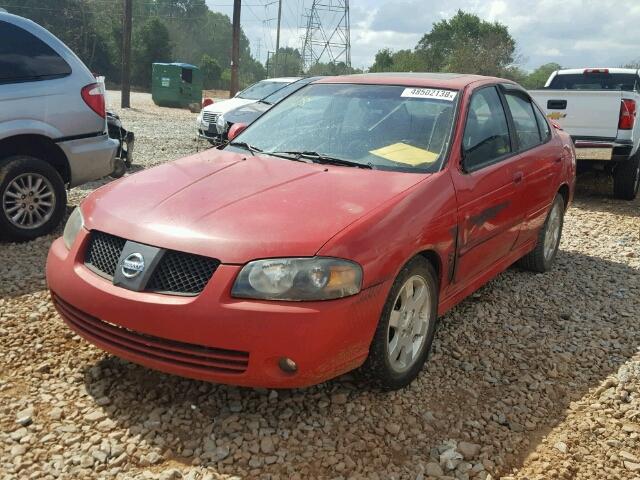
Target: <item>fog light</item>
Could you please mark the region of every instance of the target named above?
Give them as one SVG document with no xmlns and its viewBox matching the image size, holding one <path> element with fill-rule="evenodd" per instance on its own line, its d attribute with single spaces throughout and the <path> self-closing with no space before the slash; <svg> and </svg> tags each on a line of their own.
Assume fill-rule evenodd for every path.
<svg viewBox="0 0 640 480">
<path fill-rule="evenodd" d="M 297 370 L 297 365 L 292 359 L 284 357 L 282 357 L 279 361 L 279 366 L 284 372 L 289 373 L 295 373 Z"/>
</svg>

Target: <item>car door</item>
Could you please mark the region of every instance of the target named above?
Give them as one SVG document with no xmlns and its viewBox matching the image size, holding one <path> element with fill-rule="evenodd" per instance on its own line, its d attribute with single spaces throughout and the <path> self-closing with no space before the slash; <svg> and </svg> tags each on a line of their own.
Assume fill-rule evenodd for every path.
<svg viewBox="0 0 640 480">
<path fill-rule="evenodd" d="M 455 275 L 454 279 L 460 289 L 467 285 L 508 254 L 516 241 L 523 215 L 518 204 L 515 200 L 516 186 L 520 179 L 514 176 L 513 164 L 519 162 L 514 147 L 504 104 L 496 86 L 488 86 L 475 91 L 470 100 L 463 137 L 463 157 L 460 167 L 451 169 L 458 205 L 458 240 Z"/>
<path fill-rule="evenodd" d="M 550 127 L 542 114 L 527 93 L 515 86 L 505 85 L 502 89 L 510 118 L 515 132 L 515 142 L 518 153 L 518 157 L 513 166 L 515 170 L 514 175 L 521 177 L 521 181 L 517 184 L 516 199 L 525 215 L 519 235 L 514 248 L 534 239 L 538 230 L 546 218 L 546 214 L 553 200 L 557 183 L 557 179 L 561 172 L 562 164 L 562 147 L 558 138 L 553 136 Z"/>
</svg>

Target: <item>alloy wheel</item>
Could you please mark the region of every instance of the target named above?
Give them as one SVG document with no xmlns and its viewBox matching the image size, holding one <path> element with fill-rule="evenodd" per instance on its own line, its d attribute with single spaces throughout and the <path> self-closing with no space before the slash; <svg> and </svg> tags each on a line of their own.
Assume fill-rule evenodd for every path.
<svg viewBox="0 0 640 480">
<path fill-rule="evenodd" d="M 544 241 L 544 257 L 546 261 L 549 261 L 553 256 L 557 248 L 559 242 L 561 227 L 561 215 L 559 203 L 554 203 L 554 204 L 548 218 Z"/>
<path fill-rule="evenodd" d="M 427 283 L 422 276 L 414 275 L 407 280 L 399 291 L 390 314 L 387 336 L 387 345 L 388 359 L 392 369 L 399 373 L 406 371 L 414 365 L 424 347 L 431 319 L 430 315 L 432 299 Z"/>
<path fill-rule="evenodd" d="M 7 219 L 15 226 L 22 229 L 33 229 L 41 227 L 51 218 L 55 210 L 56 198 L 52 183 L 44 176 L 37 173 L 26 173 L 18 176 L 6 186 L 2 199 L 2 208 Z"/>
</svg>

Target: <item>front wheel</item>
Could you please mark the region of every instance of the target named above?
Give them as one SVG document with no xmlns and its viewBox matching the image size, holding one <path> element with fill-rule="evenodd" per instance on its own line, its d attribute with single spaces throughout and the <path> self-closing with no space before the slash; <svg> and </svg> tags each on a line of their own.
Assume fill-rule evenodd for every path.
<svg viewBox="0 0 640 480">
<path fill-rule="evenodd" d="M 368 357 L 362 368 L 364 374 L 372 383 L 386 390 L 393 390 L 401 388 L 409 384 L 417 377 L 425 362 L 433 340 L 437 316 L 438 293 L 436 273 L 430 263 L 421 257 L 416 257 L 404 266 L 396 278 L 388 296 L 371 345 Z"/>
<path fill-rule="evenodd" d="M 555 260 L 559 246 L 563 226 L 565 206 L 562 196 L 559 193 L 554 199 L 550 210 L 544 224 L 539 233 L 535 249 L 520 259 L 519 263 L 524 269 L 542 273 L 548 271 L 551 267 Z"/>
<path fill-rule="evenodd" d="M 63 181 L 59 174 L 51 165 L 44 161 L 34 157 L 24 155 L 9 157 L 0 161 L 0 235 L 10 240 L 17 241 L 31 240 L 52 231 L 61 222 L 66 206 L 66 193 Z"/>
<path fill-rule="evenodd" d="M 614 196 L 617 198 L 627 200 L 634 200 L 638 193 L 640 185 L 640 156 L 637 152 L 634 156 L 616 166 L 614 173 Z"/>
</svg>

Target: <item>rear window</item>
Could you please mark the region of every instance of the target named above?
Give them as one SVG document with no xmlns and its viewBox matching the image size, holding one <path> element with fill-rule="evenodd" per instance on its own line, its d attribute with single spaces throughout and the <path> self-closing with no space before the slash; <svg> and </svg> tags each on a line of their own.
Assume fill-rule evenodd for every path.
<svg viewBox="0 0 640 480">
<path fill-rule="evenodd" d="M 582 74 L 566 74 L 556 75 L 550 84 L 548 88 L 555 89 L 582 90 L 612 90 L 633 91 L 637 90 L 640 78 L 637 74 L 607 73 L 584 73 Z"/>
<path fill-rule="evenodd" d="M 19 27 L 4 21 L 0 21 L 0 83 L 13 83 L 62 77 L 71 74 L 71 67 L 54 50 L 35 36 Z"/>
</svg>

